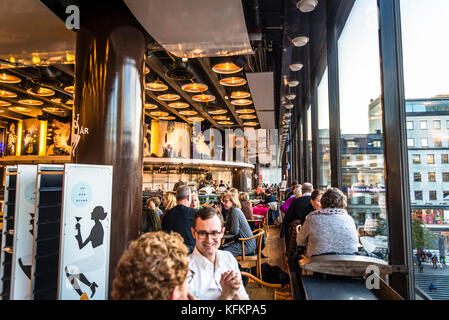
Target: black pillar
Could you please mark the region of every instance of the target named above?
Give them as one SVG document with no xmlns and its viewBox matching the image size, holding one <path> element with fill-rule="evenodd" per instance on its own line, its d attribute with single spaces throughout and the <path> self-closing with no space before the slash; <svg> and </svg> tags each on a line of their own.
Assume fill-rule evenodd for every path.
<svg viewBox="0 0 449 320">
<path fill-rule="evenodd" d="M 142 153 L 143 131 L 144 75 L 145 42 L 143 33 L 132 15 L 124 4 L 112 2 L 107 5 L 101 1 L 97 3 L 91 2 L 80 8 L 81 16 L 81 28 L 77 31 L 76 44 L 75 91 L 74 119 L 82 130 L 77 146 L 74 145 L 73 162 L 86 164 L 113 165 L 113 180 L 109 270 L 109 291 L 111 293 L 115 267 L 120 257 L 130 241 L 137 238 L 140 226 L 142 199 Z"/>
</svg>

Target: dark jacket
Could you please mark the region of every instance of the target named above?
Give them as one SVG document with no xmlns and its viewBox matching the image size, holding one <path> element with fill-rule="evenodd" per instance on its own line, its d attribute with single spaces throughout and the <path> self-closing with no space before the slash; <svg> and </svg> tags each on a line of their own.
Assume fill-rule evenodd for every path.
<svg viewBox="0 0 449 320">
<path fill-rule="evenodd" d="M 307 214 L 311 212 L 312 211 L 307 212 L 306 208 L 310 205 L 310 196 L 303 196 L 294 200 L 290 205 L 286 215 L 284 219 L 287 227 L 288 229 L 288 224 L 295 220 L 297 220 L 304 221 Z"/>
<path fill-rule="evenodd" d="M 152 232 L 161 231 L 162 229 L 161 222 L 158 214 L 157 211 L 146 208 L 143 208 L 142 215 L 141 231 L 144 233 L 148 232 Z"/>
<path fill-rule="evenodd" d="M 263 204 L 267 204 L 272 202 L 276 202 L 276 201 L 273 195 L 271 193 L 267 198 L 266 196 L 265 202 L 264 200 Z"/>
<path fill-rule="evenodd" d="M 171 209 L 166 212 L 164 218 L 162 222 L 162 230 L 168 232 L 173 231 L 178 233 L 182 236 L 184 240 L 184 244 L 189 248 L 189 253 L 193 252 L 195 245 L 195 240 L 192 235 L 191 228 L 193 224 L 193 218 L 196 211 L 195 209 L 187 207 L 183 205 L 177 205 Z"/>
</svg>

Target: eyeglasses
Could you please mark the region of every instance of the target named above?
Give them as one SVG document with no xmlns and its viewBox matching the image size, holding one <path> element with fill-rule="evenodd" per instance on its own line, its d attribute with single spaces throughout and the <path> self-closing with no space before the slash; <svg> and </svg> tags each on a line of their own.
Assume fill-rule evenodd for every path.
<svg viewBox="0 0 449 320">
<path fill-rule="evenodd" d="M 189 269 L 189 273 L 187 277 L 187 280 L 189 284 L 190 284 L 193 279 L 193 278 L 195 274 L 195 272 Z"/>
<path fill-rule="evenodd" d="M 211 239 L 217 239 L 223 233 L 219 231 L 214 231 L 210 232 L 202 231 L 203 230 L 197 231 L 195 230 L 196 233 L 200 239 L 204 239 L 208 237 L 209 235 L 213 238 Z"/>
</svg>

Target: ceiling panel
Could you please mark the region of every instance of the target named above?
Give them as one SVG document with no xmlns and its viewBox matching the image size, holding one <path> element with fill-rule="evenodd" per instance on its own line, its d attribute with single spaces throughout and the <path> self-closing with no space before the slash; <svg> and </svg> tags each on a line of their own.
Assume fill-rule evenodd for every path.
<svg viewBox="0 0 449 320">
<path fill-rule="evenodd" d="M 275 121 L 274 89 L 274 85 L 273 72 L 262 72 L 258 73 L 246 73 L 246 77 L 249 85 L 257 115 L 259 119 L 261 128 L 264 129 L 272 129 L 276 128 Z"/>
<path fill-rule="evenodd" d="M 125 3 L 141 24 L 152 37 L 162 46 L 176 56 L 190 58 L 247 54 L 253 54 L 248 35 L 241 0 L 198 0 L 194 1 L 176 0 L 167 1 L 163 0 L 124 0 Z"/>
</svg>

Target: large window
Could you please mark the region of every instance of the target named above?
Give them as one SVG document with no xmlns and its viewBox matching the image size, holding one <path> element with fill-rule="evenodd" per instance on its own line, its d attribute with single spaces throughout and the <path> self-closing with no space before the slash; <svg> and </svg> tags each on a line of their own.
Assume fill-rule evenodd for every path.
<svg viewBox="0 0 449 320">
<path fill-rule="evenodd" d="M 318 168 L 318 178 L 319 188 L 324 188 L 331 185 L 331 166 L 330 157 L 331 159 L 329 140 L 329 94 L 328 85 L 327 68 L 318 86 Z"/>
<path fill-rule="evenodd" d="M 356 161 L 342 168 L 342 188 L 350 200 L 348 204 L 348 211 L 353 217 L 359 230 L 361 244 L 370 256 L 386 259 L 387 237 L 385 197 L 384 157 L 382 143 L 382 110 L 379 49 L 377 5 L 377 0 L 356 0 L 338 42 L 340 114 L 341 140 L 341 157 L 351 154 Z M 375 156 L 377 160 L 374 166 L 372 160 Z M 379 200 L 372 202 L 373 197 Z"/>
<path fill-rule="evenodd" d="M 307 119 L 306 117 L 307 123 L 307 139 L 306 143 L 307 153 L 307 173 L 308 171 L 309 182 L 313 183 L 312 168 L 312 131 L 311 124 L 312 126 L 311 119 L 311 107 L 309 104 L 307 111 Z"/>
<path fill-rule="evenodd" d="M 448 163 L 447 151 L 441 148 L 447 141 L 449 134 L 448 118 L 449 114 L 449 61 L 447 57 L 449 50 L 449 42 L 441 39 L 446 39 L 449 28 L 449 0 L 400 0 L 401 15 L 404 79 L 404 84 L 407 122 L 414 120 L 418 124 L 418 128 L 407 130 L 408 138 L 420 138 L 421 144 L 408 152 L 409 158 L 415 158 L 416 149 L 423 147 L 435 147 L 434 154 L 425 154 L 426 162 L 424 166 L 409 160 L 409 172 L 416 172 L 427 171 L 430 184 L 418 184 L 410 181 L 412 226 L 413 254 L 415 265 L 415 286 L 427 293 L 433 299 L 446 299 L 442 292 L 429 292 L 428 288 L 431 281 L 442 283 L 448 279 L 447 273 L 437 274 L 432 270 L 432 265 L 424 263 L 423 272 L 419 272 L 417 250 L 429 251 L 438 258 L 444 257 L 449 250 L 448 232 L 444 230 L 446 224 L 449 229 L 449 221 L 446 217 L 449 212 L 447 186 L 447 165 L 441 165 Z M 413 200 L 424 200 L 414 206 Z M 423 139 L 429 140 L 428 145 L 422 143 Z"/>
</svg>

